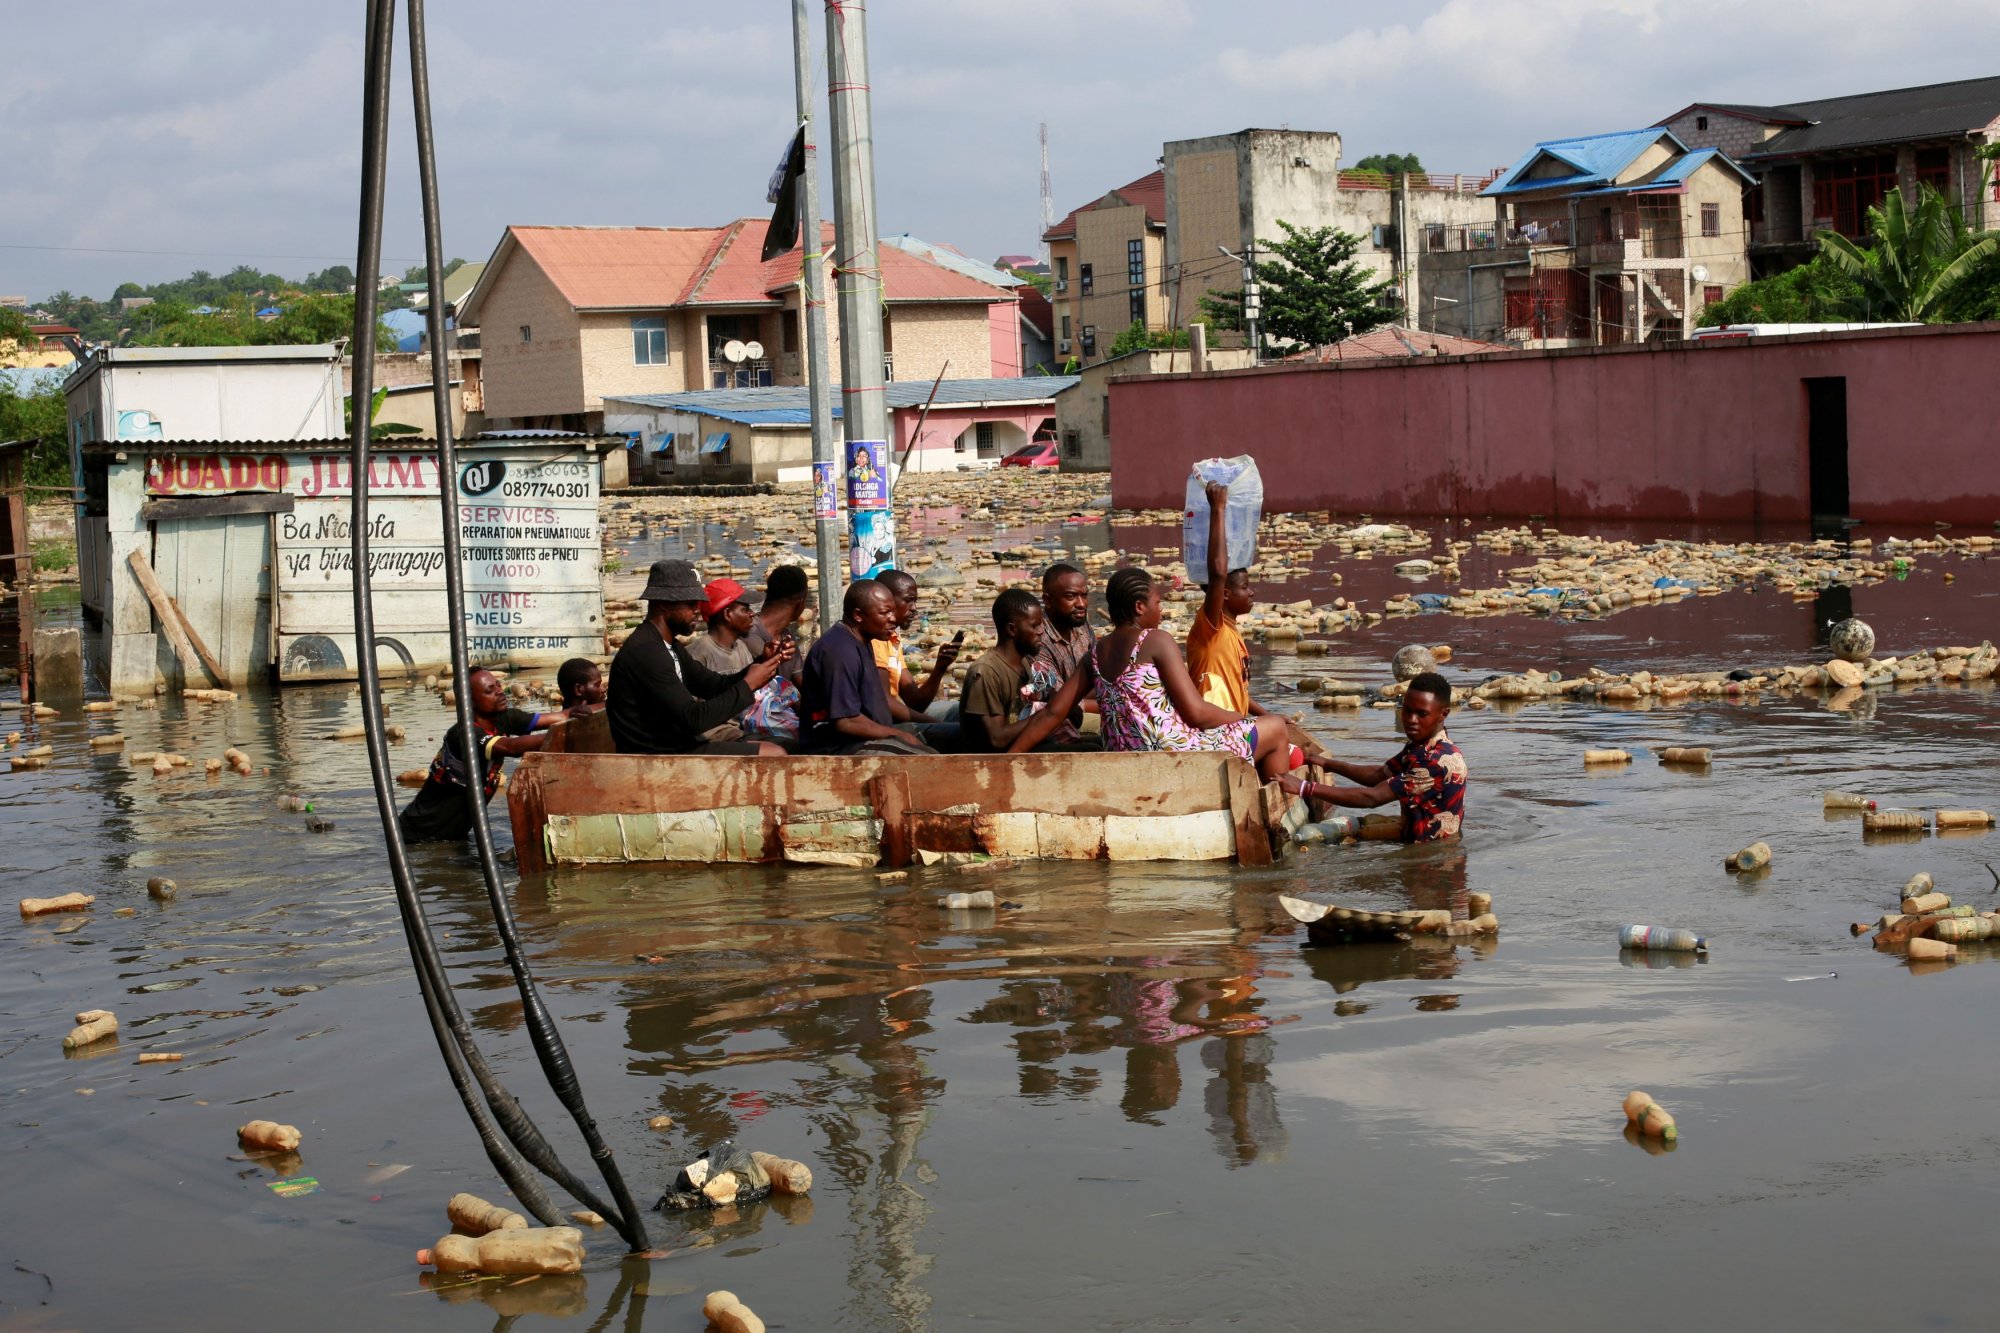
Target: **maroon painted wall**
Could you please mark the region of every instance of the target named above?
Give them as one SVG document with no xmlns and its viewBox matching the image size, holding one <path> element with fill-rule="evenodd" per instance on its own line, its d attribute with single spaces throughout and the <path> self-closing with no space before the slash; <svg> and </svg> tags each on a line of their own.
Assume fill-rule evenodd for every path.
<svg viewBox="0 0 2000 1333">
<path fill-rule="evenodd" d="M 1379 514 L 1793 521 L 1809 519 L 1806 377 L 1841 376 L 1847 380 L 1850 514 L 1860 520 L 1991 524 L 2000 518 L 2000 323 L 1715 343 L 1652 345 L 1404 362 L 1290 365 L 1204 375 L 1140 377 L 1112 382 L 1112 495 L 1119 508 L 1178 508 L 1192 461 L 1247 452 L 1257 457 L 1270 509 Z"/>
</svg>

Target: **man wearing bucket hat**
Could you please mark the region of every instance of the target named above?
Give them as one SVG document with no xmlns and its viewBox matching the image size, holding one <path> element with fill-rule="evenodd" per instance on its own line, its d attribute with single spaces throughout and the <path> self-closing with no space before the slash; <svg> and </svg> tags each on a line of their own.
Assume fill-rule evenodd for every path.
<svg viewBox="0 0 2000 1333">
<path fill-rule="evenodd" d="M 783 754 L 777 745 L 717 735 L 751 704 L 755 691 L 770 681 L 792 649 L 789 642 L 773 642 L 760 659 L 735 672 L 718 672 L 702 662 L 676 640 L 698 628 L 709 596 L 689 561 L 663 560 L 653 563 L 641 599 L 647 603 L 647 617 L 620 648 L 611 665 L 607 717 L 619 753 L 736 755 Z"/>
</svg>

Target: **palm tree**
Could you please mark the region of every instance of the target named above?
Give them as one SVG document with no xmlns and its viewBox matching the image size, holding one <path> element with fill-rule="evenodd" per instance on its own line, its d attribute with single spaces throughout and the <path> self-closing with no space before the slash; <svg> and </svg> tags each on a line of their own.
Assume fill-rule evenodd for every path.
<svg viewBox="0 0 2000 1333">
<path fill-rule="evenodd" d="M 1820 252 L 1834 268 L 1860 283 L 1868 318 L 1931 323 L 1941 320 L 1952 295 L 1985 259 L 2000 249 L 2000 233 L 1972 231 L 1960 210 L 1934 188 L 1924 185 L 1914 209 L 1907 206 L 1902 190 L 1892 189 L 1868 213 L 1871 242 L 1866 248 L 1830 230 L 1819 233 Z"/>
</svg>

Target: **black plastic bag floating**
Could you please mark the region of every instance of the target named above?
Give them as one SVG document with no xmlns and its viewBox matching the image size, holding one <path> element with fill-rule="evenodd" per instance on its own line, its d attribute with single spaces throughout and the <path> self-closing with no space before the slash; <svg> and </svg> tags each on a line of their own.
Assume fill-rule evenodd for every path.
<svg viewBox="0 0 2000 1333">
<path fill-rule="evenodd" d="M 770 1178 L 748 1150 L 738 1149 L 731 1139 L 712 1146 L 678 1171 L 672 1184 L 656 1205 L 657 1210 L 713 1209 L 761 1199 L 770 1193 Z"/>
</svg>

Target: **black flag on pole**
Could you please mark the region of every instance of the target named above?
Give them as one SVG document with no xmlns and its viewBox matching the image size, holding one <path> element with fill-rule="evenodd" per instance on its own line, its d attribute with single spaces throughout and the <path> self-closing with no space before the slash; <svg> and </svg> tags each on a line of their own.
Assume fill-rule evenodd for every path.
<svg viewBox="0 0 2000 1333">
<path fill-rule="evenodd" d="M 785 155 L 771 177 L 767 197 L 774 209 L 762 250 L 762 262 L 768 262 L 788 252 L 799 242 L 798 183 L 805 170 L 806 126 L 802 124 L 787 148 Z"/>
</svg>

